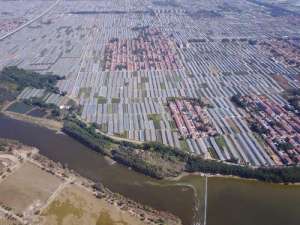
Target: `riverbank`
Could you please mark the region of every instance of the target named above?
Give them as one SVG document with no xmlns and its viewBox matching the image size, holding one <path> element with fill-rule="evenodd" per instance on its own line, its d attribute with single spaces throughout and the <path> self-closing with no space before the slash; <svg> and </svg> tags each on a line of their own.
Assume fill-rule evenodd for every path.
<svg viewBox="0 0 300 225">
<path fill-rule="evenodd" d="M 113 192 L 107 188 L 102 184 L 98 182 L 97 183 L 87 178 L 83 177 L 77 173 L 73 171 L 71 171 L 67 168 L 63 168 L 61 164 L 48 159 L 44 156 L 36 154 L 33 160 L 41 165 L 40 166 L 51 173 L 54 173 L 59 176 L 66 177 L 72 177 L 72 183 L 79 188 L 88 192 L 98 199 L 105 201 L 100 205 L 106 204 L 106 210 L 109 210 L 108 204 L 115 210 L 117 209 L 136 218 L 141 222 L 140 224 L 145 224 L 154 225 L 158 222 L 173 225 L 180 225 L 181 223 L 180 219 L 173 215 L 169 213 L 161 211 L 158 211 L 148 206 L 143 205 L 125 197 L 117 193 Z M 115 221 L 118 218 L 114 218 Z M 139 224 L 135 222 L 134 224 Z"/>
<path fill-rule="evenodd" d="M 161 211 L 167 211 L 179 217 L 182 221 L 184 225 L 192 225 L 202 220 L 196 220 L 203 215 L 202 206 L 203 192 L 202 190 L 204 179 L 199 176 L 188 176 L 179 181 L 179 183 L 198 185 L 199 196 L 196 200 L 193 190 L 187 186 L 176 185 L 176 182 L 171 182 L 164 180 L 159 180 L 150 178 L 127 168 L 117 163 L 112 165 L 105 160 L 103 156 L 93 151 L 71 138 L 67 135 L 63 135 L 45 128 L 28 123 L 0 116 L 0 137 L 14 139 L 16 139 L 28 145 L 37 147 L 42 155 L 62 164 L 97 183 L 100 182 L 115 193 L 119 193 L 128 198 Z M 262 225 L 268 224 L 279 225 L 286 223 L 293 225 L 297 225 L 300 218 L 299 216 L 300 194 L 299 186 L 270 184 L 265 182 L 259 182 L 250 180 L 215 177 L 208 177 L 208 224 L 213 225 L 224 225 L 228 224 L 235 225 L 253 225 L 251 224 Z M 195 208 L 195 201 L 200 202 L 200 208 Z M 227 207 L 227 202 L 230 202 L 231 207 Z M 228 215 L 236 215 L 233 217 L 228 217 Z M 240 202 L 244 202 L 242 208 Z M 282 215 L 285 215 L 284 222 Z M 195 218 L 195 214 L 200 215 Z M 256 205 L 259 200 L 260 204 Z"/>
<path fill-rule="evenodd" d="M 55 207 L 54 202 L 60 202 L 60 204 L 67 204 L 63 202 L 76 192 L 78 196 L 77 200 L 81 198 L 88 199 L 94 203 L 95 207 L 97 206 L 97 214 L 99 211 L 108 212 L 112 217 L 112 221 L 118 221 L 123 218 L 128 218 L 123 222 L 138 225 L 154 225 L 160 223 L 174 225 L 181 225 L 180 219 L 169 213 L 158 211 L 152 208 L 133 201 L 119 194 L 112 192 L 100 183 L 96 183 L 55 162 L 39 154 L 36 148 L 26 146 L 18 142 L 6 140 L 0 142 L 1 143 L 0 166 L 3 159 L 8 168 L 1 168 L 10 173 L 4 175 L 4 181 L 0 182 L 0 187 L 9 196 L 11 191 L 5 187 L 10 185 L 14 194 L 18 195 L 20 185 L 27 196 L 31 196 L 31 200 L 20 198 L 13 201 L 4 197 L 0 197 L 3 201 L 0 210 L 5 211 L 9 210 L 17 220 L 23 223 L 30 220 L 30 224 L 40 224 L 42 217 L 43 220 L 52 219 L 46 217 L 49 211 Z M 40 193 L 48 199 L 46 202 L 41 199 L 41 204 L 31 206 L 32 213 L 20 209 L 21 205 L 24 209 L 29 207 L 27 204 L 32 204 L 36 196 L 35 191 Z M 83 215 L 86 211 L 83 207 L 81 202 L 74 202 L 74 207 Z M 54 185 L 51 192 L 38 191 L 45 184 L 49 190 Z M 35 174 L 36 185 L 29 180 L 33 178 L 28 174 Z M 83 225 L 90 225 L 89 220 L 83 220 L 88 223 L 80 223 Z M 63 210 L 66 217 L 70 215 Z M 31 188 L 26 188 L 29 184 Z M 61 199 L 63 193 L 65 197 Z M 48 179 L 44 180 L 47 175 Z M 119 216 L 120 212 L 123 216 Z M 17 178 L 22 176 L 22 179 Z M 61 214 L 59 214 L 61 221 Z"/>
<path fill-rule="evenodd" d="M 176 149 L 157 143 L 147 143 L 139 144 L 128 141 L 113 139 L 109 137 L 102 135 L 93 125 L 89 125 L 75 118 L 66 119 L 63 124 L 57 121 L 37 118 L 21 114 L 9 112 L 5 111 L 10 117 L 43 126 L 57 131 L 61 130 L 72 137 L 95 151 L 107 156 L 115 161 L 146 175 L 159 179 L 170 179 L 182 176 L 187 173 L 190 174 L 196 173 L 205 174 L 208 176 L 237 177 L 243 179 L 254 179 L 260 181 L 283 184 L 294 184 L 296 185 L 300 183 L 300 167 L 274 167 L 266 168 L 264 167 L 256 168 L 211 160 L 206 160 L 189 154 L 178 149 Z"/>
<path fill-rule="evenodd" d="M 245 178 L 238 176 L 231 175 L 213 174 L 198 172 L 193 172 L 189 173 L 187 172 L 183 172 L 183 173 L 176 177 L 169 177 L 165 178 L 166 181 L 177 182 L 187 177 L 194 176 L 204 177 L 213 178 L 218 178 L 233 179 L 242 181 L 246 181 L 261 182 L 260 180 L 252 178 Z M 300 182 L 295 182 L 297 183 L 272 183 L 274 184 L 279 185 L 300 186 Z"/>
<path fill-rule="evenodd" d="M 212 175 L 233 176 L 249 179 L 255 179 L 261 181 L 275 183 L 300 183 L 300 167 L 295 166 L 277 167 L 257 167 L 244 166 L 230 163 L 207 159 L 192 155 L 183 151 L 158 143 L 144 143 L 139 145 L 129 142 L 124 141 L 120 142 L 104 136 L 98 133 L 96 129 L 93 125 L 88 125 L 76 119 L 72 118 L 64 122 L 63 131 L 82 143 L 94 150 L 100 153 L 111 157 L 118 162 L 130 167 L 149 176 L 160 179 L 164 179 L 170 177 L 176 177 L 185 172 L 193 173 L 198 172 Z"/>
<path fill-rule="evenodd" d="M 27 122 L 43 127 L 50 129 L 50 130 L 59 131 L 63 128 L 63 123 L 58 121 L 48 119 L 44 118 L 40 118 L 27 115 L 9 111 L 3 110 L 5 111 L 2 111 L 3 114 L 13 119 L 14 119 Z"/>
</svg>

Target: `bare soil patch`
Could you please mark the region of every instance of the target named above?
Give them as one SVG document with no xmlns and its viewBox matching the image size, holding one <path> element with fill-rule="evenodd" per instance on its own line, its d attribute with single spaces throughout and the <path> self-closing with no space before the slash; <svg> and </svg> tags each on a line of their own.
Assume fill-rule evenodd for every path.
<svg viewBox="0 0 300 225">
<path fill-rule="evenodd" d="M 15 213 L 19 214 L 23 214 L 26 209 L 38 207 L 46 203 L 47 200 L 51 195 L 58 187 L 63 181 L 59 178 L 44 171 L 32 163 L 26 162 L 15 172 L 0 183 L 0 203 L 11 208 Z"/>
<path fill-rule="evenodd" d="M 39 222 L 40 225 L 67 225 L 71 224 L 76 225 L 103 225 L 101 224 L 110 225 L 142 225 L 145 224 L 132 216 L 127 212 L 122 211 L 115 206 L 113 206 L 108 203 L 103 199 L 98 199 L 91 193 L 87 191 L 82 188 L 75 186 L 69 186 L 63 190 L 55 200 L 42 212 L 41 219 Z"/>
</svg>

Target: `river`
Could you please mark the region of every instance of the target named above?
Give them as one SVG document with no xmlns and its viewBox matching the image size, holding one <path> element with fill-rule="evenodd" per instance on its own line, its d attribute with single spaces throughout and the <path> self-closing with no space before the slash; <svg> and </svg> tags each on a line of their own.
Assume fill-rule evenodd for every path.
<svg viewBox="0 0 300 225">
<path fill-rule="evenodd" d="M 104 157 L 90 150 L 73 139 L 63 134 L 58 134 L 53 131 L 24 122 L 8 118 L 0 115 L 0 138 L 6 138 L 15 139 L 25 144 L 34 146 L 40 149 L 40 153 L 55 161 L 58 161 L 81 174 L 81 175 L 102 183 L 111 190 L 121 194 L 143 204 L 149 205 L 157 209 L 171 212 L 181 218 L 184 225 L 191 225 L 203 218 L 202 212 L 204 199 L 204 178 L 197 176 L 188 176 L 177 182 L 158 181 L 135 172 L 121 165 L 115 164 L 111 165 Z M 296 225 L 300 225 L 300 186 L 288 186 L 269 184 L 253 181 L 247 181 L 238 179 L 220 178 L 213 177 L 208 179 L 207 225 Z M 199 210 L 195 213 L 195 202 L 199 203 Z M 195 201 L 195 193 L 192 189 L 197 190 L 197 201 Z"/>
</svg>

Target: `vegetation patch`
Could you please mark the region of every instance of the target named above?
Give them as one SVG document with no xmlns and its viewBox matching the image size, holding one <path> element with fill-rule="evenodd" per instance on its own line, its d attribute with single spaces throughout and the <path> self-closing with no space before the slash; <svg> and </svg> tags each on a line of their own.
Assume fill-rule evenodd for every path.
<svg viewBox="0 0 300 225">
<path fill-rule="evenodd" d="M 186 140 L 180 140 L 180 148 L 186 152 L 189 152 L 190 150 Z"/>
<path fill-rule="evenodd" d="M 120 98 L 112 98 L 111 102 L 114 103 L 120 103 Z"/>
<path fill-rule="evenodd" d="M 96 97 L 97 99 L 97 103 L 99 104 L 103 104 L 107 103 L 107 98 L 106 98 L 102 96 L 98 96 Z"/>
<path fill-rule="evenodd" d="M 24 114 L 30 110 L 34 108 L 33 107 L 29 105 L 24 103 L 25 102 L 16 102 L 14 103 L 7 108 L 8 111 L 10 111 L 18 113 Z"/>
<path fill-rule="evenodd" d="M 0 73 L 0 107 L 2 107 L 5 102 L 9 102 L 15 100 L 24 88 L 29 87 L 40 89 L 43 89 L 49 92 L 64 95 L 65 93 L 60 92 L 56 85 L 59 80 L 65 79 L 65 77 L 61 77 L 57 75 L 47 74 L 40 74 L 36 72 L 28 70 L 21 69 L 15 66 L 5 67 Z"/>
<path fill-rule="evenodd" d="M 123 133 L 116 133 L 113 135 L 121 138 L 126 138 L 124 139 L 128 138 L 128 131 L 124 131 Z"/>
<path fill-rule="evenodd" d="M 101 212 L 98 219 L 97 220 L 96 225 L 128 225 L 128 223 L 122 220 L 120 221 L 115 221 L 111 218 L 110 214 L 106 211 L 102 211 L 104 212 Z"/>
<path fill-rule="evenodd" d="M 57 223 L 58 225 L 62 225 L 63 223 L 64 217 L 65 219 L 68 215 L 72 215 L 78 217 L 76 218 L 80 218 L 83 214 L 83 210 L 74 206 L 70 201 L 68 198 L 66 201 L 62 201 L 56 200 L 52 202 L 47 210 L 47 211 L 43 214 L 48 216 L 50 215 L 54 215 L 57 221 Z"/>
<path fill-rule="evenodd" d="M 65 77 L 61 77 L 57 75 L 47 74 L 42 75 L 36 72 L 28 70 L 21 69 L 15 66 L 10 66 L 12 67 L 6 67 L 1 71 L 0 75 L 0 79 L 1 83 L 3 82 L 7 82 L 7 83 L 12 85 L 16 85 L 17 89 L 17 90 L 21 90 L 25 88 L 26 87 L 31 87 L 39 89 L 45 89 L 52 92 L 57 93 L 59 93 L 59 89 L 55 86 L 59 80 L 61 80 L 65 79 Z"/>
<path fill-rule="evenodd" d="M 184 169 L 184 164 L 181 159 L 172 154 L 162 154 L 164 149 L 169 147 L 162 145 L 158 145 L 155 143 L 149 144 L 136 144 L 125 141 L 119 141 L 103 135 L 96 131 L 98 128 L 96 124 L 88 125 L 74 118 L 68 118 L 64 123 L 63 131 L 72 137 L 91 148 L 95 151 L 108 156 L 121 163 L 147 175 L 157 178 L 161 178 L 169 176 L 178 176 Z"/>
<path fill-rule="evenodd" d="M 215 137 L 216 144 L 221 148 L 223 148 L 227 147 L 227 145 L 223 136 L 219 135 Z"/>
<path fill-rule="evenodd" d="M 145 224 L 135 217 L 131 215 L 127 212 L 122 210 L 114 205 L 109 203 L 108 200 L 115 201 L 112 196 L 107 195 L 108 199 L 102 198 L 98 198 L 92 193 L 88 191 L 84 188 L 74 185 L 69 185 L 61 191 L 58 195 L 54 200 L 41 214 L 41 222 L 34 224 L 37 225 L 43 224 L 46 225 L 70 225 L 72 224 L 81 225 L 140 225 Z"/>
<path fill-rule="evenodd" d="M 98 217 L 96 225 L 114 225 L 114 221 L 111 218 L 108 212 L 104 211 L 105 212 L 101 212 L 99 218 Z"/>
<path fill-rule="evenodd" d="M 79 96 L 83 96 L 82 95 L 86 98 L 88 98 L 90 96 L 91 92 L 91 87 L 83 87 L 85 88 L 80 88 L 79 92 Z"/>
<path fill-rule="evenodd" d="M 153 121 L 154 127 L 156 129 L 160 129 L 160 127 L 161 115 L 159 114 L 149 114 L 147 115 L 148 119 Z"/>
<path fill-rule="evenodd" d="M 166 90 L 166 86 L 165 83 L 160 83 L 160 86 L 162 90 Z"/>
<path fill-rule="evenodd" d="M 244 178 L 255 179 L 268 182 L 281 183 L 293 183 L 300 182 L 300 167 L 295 166 L 278 168 L 279 167 L 274 167 L 266 168 L 262 167 L 256 168 L 212 160 L 207 160 L 200 157 L 192 155 L 182 150 L 154 142 L 148 142 L 141 144 L 137 144 L 126 141 L 119 141 L 97 133 L 95 125 L 89 126 L 78 120 L 69 118 L 69 119 L 65 121 L 63 131 L 84 144 L 96 151 L 109 156 L 118 162 L 127 166 L 131 167 L 137 171 L 158 179 L 177 176 L 183 171 L 192 172 L 200 172 L 212 174 L 217 174 L 238 176 Z"/>
</svg>

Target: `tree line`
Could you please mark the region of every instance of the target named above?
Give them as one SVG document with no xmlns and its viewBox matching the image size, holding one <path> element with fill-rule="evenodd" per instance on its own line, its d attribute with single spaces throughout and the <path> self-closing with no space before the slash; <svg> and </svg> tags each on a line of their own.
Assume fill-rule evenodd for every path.
<svg viewBox="0 0 300 225">
<path fill-rule="evenodd" d="M 10 82 L 17 85 L 18 89 L 21 90 L 25 88 L 26 87 L 31 87 L 39 89 L 45 89 L 52 92 L 56 93 L 60 93 L 58 88 L 55 86 L 59 80 L 65 79 L 65 77 L 61 77 L 57 75 L 47 74 L 40 74 L 36 72 L 19 68 L 15 66 L 4 67 L 0 74 L 0 81 L 5 82 Z"/>
<path fill-rule="evenodd" d="M 216 174 L 238 176 L 242 178 L 256 179 L 261 181 L 277 183 L 293 183 L 300 182 L 300 167 L 296 166 L 284 167 L 261 167 L 255 168 L 248 166 L 244 166 L 220 161 L 203 159 L 202 157 L 192 155 L 179 149 L 168 146 L 155 142 L 148 142 L 141 144 L 137 144 L 125 141 L 118 141 L 98 133 L 96 131 L 95 125 L 89 126 L 78 120 L 73 118 L 65 121 L 63 131 L 72 137 L 94 150 L 102 154 L 107 155 L 119 162 L 149 176 L 156 178 L 164 178 L 164 174 L 159 167 L 151 165 L 135 155 L 134 150 L 138 149 L 146 151 L 151 151 L 159 154 L 164 160 L 171 160 L 175 159 L 186 164 L 184 170 L 187 172 L 200 172 L 212 174 Z M 110 148 L 111 144 L 115 144 L 116 147 Z"/>
</svg>

